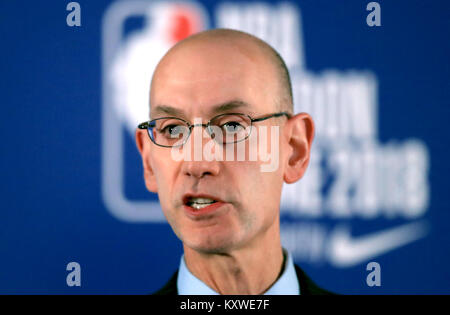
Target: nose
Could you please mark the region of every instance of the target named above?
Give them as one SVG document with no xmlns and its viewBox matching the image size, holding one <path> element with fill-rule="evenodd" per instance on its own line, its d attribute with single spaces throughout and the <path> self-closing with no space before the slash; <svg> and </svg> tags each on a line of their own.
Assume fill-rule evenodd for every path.
<svg viewBox="0 0 450 315">
<path fill-rule="evenodd" d="M 183 161 L 182 170 L 183 174 L 194 177 L 199 179 L 204 177 L 208 175 L 215 176 L 219 174 L 220 168 L 219 162 L 215 159 L 209 160 L 205 159 L 203 150 L 207 149 L 208 142 L 213 141 L 206 130 L 204 129 L 206 126 L 205 124 L 197 123 L 192 126 L 198 126 L 201 128 L 193 128 L 190 136 L 185 144 L 183 150 L 191 150 L 190 159 Z"/>
<path fill-rule="evenodd" d="M 200 179 L 206 176 L 217 176 L 219 172 L 219 166 L 217 161 L 186 161 L 184 162 L 183 163 L 183 173 L 187 176 L 191 176 Z"/>
</svg>

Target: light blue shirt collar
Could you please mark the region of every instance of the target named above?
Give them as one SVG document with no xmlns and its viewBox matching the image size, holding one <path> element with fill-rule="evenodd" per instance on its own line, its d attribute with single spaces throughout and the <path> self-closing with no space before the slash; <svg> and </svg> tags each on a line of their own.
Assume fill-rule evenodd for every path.
<svg viewBox="0 0 450 315">
<path fill-rule="evenodd" d="M 178 295 L 218 295 L 218 293 L 212 289 L 199 279 L 192 274 L 187 267 L 184 260 L 184 254 L 181 259 L 177 280 Z M 283 251 L 286 256 L 286 263 L 284 271 L 277 281 L 263 295 L 300 295 L 300 289 L 293 261 L 291 256 L 284 248 Z"/>
</svg>

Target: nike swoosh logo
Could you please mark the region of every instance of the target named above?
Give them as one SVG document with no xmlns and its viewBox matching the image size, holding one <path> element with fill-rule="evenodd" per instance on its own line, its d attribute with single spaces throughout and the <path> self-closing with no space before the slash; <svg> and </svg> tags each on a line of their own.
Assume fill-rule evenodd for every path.
<svg viewBox="0 0 450 315">
<path fill-rule="evenodd" d="M 337 267 L 350 267 L 415 241 L 425 236 L 428 231 L 428 225 L 424 222 L 415 222 L 366 235 L 352 238 L 350 234 L 350 229 L 346 226 L 339 226 L 331 233 L 328 249 L 328 257 L 331 263 Z"/>
</svg>

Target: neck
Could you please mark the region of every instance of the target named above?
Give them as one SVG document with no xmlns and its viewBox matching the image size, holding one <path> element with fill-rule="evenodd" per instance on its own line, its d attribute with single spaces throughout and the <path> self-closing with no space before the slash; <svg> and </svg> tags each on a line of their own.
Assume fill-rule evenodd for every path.
<svg viewBox="0 0 450 315">
<path fill-rule="evenodd" d="M 203 253 L 195 250 L 184 245 L 185 262 L 190 272 L 218 293 L 223 294 L 233 294 L 237 295 L 250 294 L 262 294 L 270 288 L 282 273 L 284 259 L 280 240 L 279 225 L 276 224 L 267 230 L 262 239 L 256 240 L 245 246 L 222 253 Z"/>
</svg>

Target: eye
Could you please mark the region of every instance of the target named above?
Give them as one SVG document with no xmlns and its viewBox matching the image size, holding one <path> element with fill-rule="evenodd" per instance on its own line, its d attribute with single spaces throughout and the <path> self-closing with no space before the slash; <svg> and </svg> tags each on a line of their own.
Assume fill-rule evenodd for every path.
<svg viewBox="0 0 450 315">
<path fill-rule="evenodd" d="M 161 134 L 168 138 L 179 138 L 179 137 L 184 135 L 186 131 L 186 126 L 182 125 L 170 124 L 172 125 L 168 125 L 158 131 L 161 133 Z"/>
<path fill-rule="evenodd" d="M 244 129 L 245 129 L 239 122 L 231 121 L 222 125 L 221 127 L 225 132 L 226 133 L 235 133 L 240 132 Z"/>
</svg>

